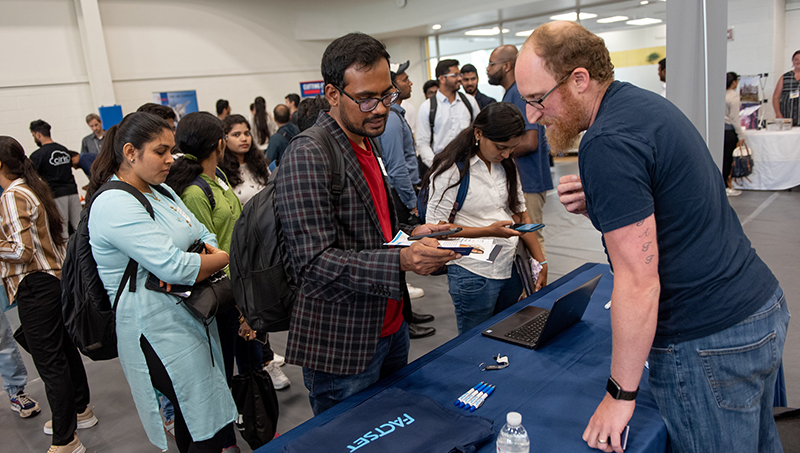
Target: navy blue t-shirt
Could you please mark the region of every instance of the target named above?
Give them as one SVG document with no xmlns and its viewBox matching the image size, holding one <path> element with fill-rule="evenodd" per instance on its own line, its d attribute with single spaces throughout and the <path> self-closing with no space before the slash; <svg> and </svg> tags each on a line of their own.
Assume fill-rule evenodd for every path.
<svg viewBox="0 0 800 453">
<path fill-rule="evenodd" d="M 538 130 L 538 146 L 537 151 L 520 158 L 515 159 L 520 177 L 522 188 L 524 193 L 538 193 L 554 189 L 550 172 L 549 159 L 549 147 L 545 135 L 545 127 L 537 123 L 533 124 L 529 123 L 526 114 L 526 103 L 521 97 L 516 83 L 514 83 L 505 94 L 503 98 L 503 102 L 510 102 L 517 106 L 521 112 L 525 122 L 526 130 Z"/>
<path fill-rule="evenodd" d="M 579 150 L 579 165 L 589 216 L 595 228 L 604 233 L 629 225 L 655 214 L 659 252 L 659 273 L 661 289 L 655 347 L 700 338 L 721 331 L 745 319 L 766 303 L 776 290 L 778 282 L 764 262 L 759 258 L 745 234 L 736 214 L 728 202 L 722 177 L 698 131 L 677 107 L 659 95 L 625 83 L 614 81 L 605 93 L 594 122 L 582 139 Z"/>
</svg>

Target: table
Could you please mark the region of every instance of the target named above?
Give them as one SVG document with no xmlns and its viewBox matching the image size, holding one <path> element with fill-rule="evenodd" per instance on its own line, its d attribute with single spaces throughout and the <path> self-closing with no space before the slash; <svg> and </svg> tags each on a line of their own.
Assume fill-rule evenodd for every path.
<svg viewBox="0 0 800 453">
<path fill-rule="evenodd" d="M 746 141 L 753 154 L 754 165 L 753 172 L 749 177 L 750 181 L 743 179 L 738 181 L 742 184 L 733 183 L 734 187 L 751 190 L 784 190 L 800 185 L 800 128 L 794 128 L 788 131 L 745 130 Z"/>
<path fill-rule="evenodd" d="M 610 368 L 611 352 L 610 312 L 603 307 L 610 299 L 613 278 L 607 265 L 590 263 L 582 266 L 489 321 L 439 347 L 387 378 L 281 436 L 259 449 L 257 453 L 276 452 L 293 440 L 337 417 L 347 417 L 349 410 L 386 389 L 394 387 L 423 394 L 456 411 L 453 402 L 469 388 L 482 381 L 496 385 L 496 391 L 474 414 L 493 420 L 495 435 L 500 431 L 508 411 L 516 411 L 522 414 L 523 423 L 531 439 L 532 451 L 593 452 L 580 438 L 589 419 L 604 396 Z M 600 273 L 604 274 L 582 320 L 538 351 L 531 350 L 481 336 L 481 331 L 529 304 L 550 308 L 558 298 Z M 636 409 L 630 423 L 630 433 L 627 452 L 664 452 L 667 448 L 667 432 L 647 383 L 648 371 L 644 369 Z M 490 362 L 497 353 L 509 356 L 510 366 L 502 370 L 481 372 L 478 365 L 482 362 Z M 481 448 L 480 453 L 495 452 L 494 442 Z M 339 451 L 332 447 L 324 451 Z"/>
</svg>

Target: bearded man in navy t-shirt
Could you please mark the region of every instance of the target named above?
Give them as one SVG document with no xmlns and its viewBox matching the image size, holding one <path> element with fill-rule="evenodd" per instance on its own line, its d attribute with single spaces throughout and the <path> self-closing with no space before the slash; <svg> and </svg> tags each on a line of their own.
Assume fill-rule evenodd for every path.
<svg viewBox="0 0 800 453">
<path fill-rule="evenodd" d="M 649 383 L 671 438 L 673 451 L 782 452 L 772 413 L 774 390 L 789 318 L 786 302 L 776 279 L 751 246 L 733 209 L 728 203 L 721 174 L 696 128 L 674 105 L 657 94 L 614 80 L 613 66 L 603 40 L 574 22 L 554 22 L 536 28 L 521 50 L 516 67 L 517 85 L 526 102 L 527 119 L 547 126 L 547 139 L 554 152 L 568 148 L 581 131 L 586 131 L 579 148 L 580 179 L 576 174 L 560 178 L 558 189 L 561 201 L 570 212 L 586 215 L 603 235 L 603 242 L 614 273 L 611 313 L 613 336 L 613 352 L 608 391 L 582 435 L 590 448 L 621 452 L 620 435 L 632 415 L 645 360 L 650 362 Z"/>
</svg>

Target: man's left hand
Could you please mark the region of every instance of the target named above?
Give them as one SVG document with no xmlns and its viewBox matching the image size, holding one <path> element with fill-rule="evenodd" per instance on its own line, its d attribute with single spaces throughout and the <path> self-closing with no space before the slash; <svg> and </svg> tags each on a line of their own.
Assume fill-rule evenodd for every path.
<svg viewBox="0 0 800 453">
<path fill-rule="evenodd" d="M 604 398 L 596 410 L 582 436 L 583 440 L 586 441 L 589 447 L 607 452 L 615 451 L 617 453 L 622 453 L 621 440 L 621 435 L 633 414 L 635 406 L 635 401 L 614 400 L 608 393 Z"/>
</svg>

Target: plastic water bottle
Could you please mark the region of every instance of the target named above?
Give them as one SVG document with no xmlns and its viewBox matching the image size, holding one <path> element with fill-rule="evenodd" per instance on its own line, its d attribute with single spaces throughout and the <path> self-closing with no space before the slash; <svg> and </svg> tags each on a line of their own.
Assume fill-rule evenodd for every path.
<svg viewBox="0 0 800 453">
<path fill-rule="evenodd" d="M 530 441 L 527 433 L 525 429 L 521 424 L 522 418 L 521 414 L 514 412 L 508 412 L 506 419 L 507 423 L 503 427 L 498 435 L 496 445 L 497 453 L 529 453 L 530 449 Z"/>
</svg>

